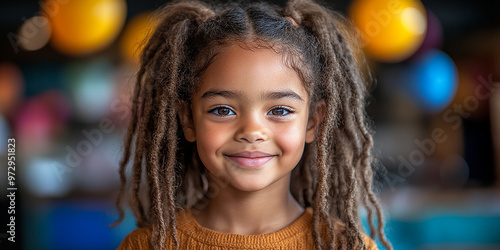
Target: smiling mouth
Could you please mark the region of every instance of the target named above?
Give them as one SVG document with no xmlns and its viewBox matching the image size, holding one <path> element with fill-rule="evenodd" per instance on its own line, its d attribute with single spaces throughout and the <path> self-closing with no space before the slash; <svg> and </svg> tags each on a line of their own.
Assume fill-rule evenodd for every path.
<svg viewBox="0 0 500 250">
<path fill-rule="evenodd" d="M 273 155 L 261 152 L 251 152 L 245 151 L 236 154 L 226 155 L 225 156 L 239 165 L 247 167 L 257 167 L 261 166 L 265 164 L 274 158 L 277 155 Z"/>
</svg>

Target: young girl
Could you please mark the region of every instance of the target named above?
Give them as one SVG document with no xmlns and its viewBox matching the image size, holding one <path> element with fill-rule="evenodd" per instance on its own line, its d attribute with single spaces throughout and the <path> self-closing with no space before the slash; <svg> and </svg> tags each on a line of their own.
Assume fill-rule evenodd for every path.
<svg viewBox="0 0 500 250">
<path fill-rule="evenodd" d="M 263 3 L 214 6 L 195 1 L 180 1 L 168 4 L 159 14 L 160 21 L 142 54 L 132 109 L 133 114 L 126 141 L 124 156 L 120 166 L 121 194 L 117 202 L 121 222 L 124 214 L 121 204 L 127 183 L 125 169 L 131 157 L 133 162 L 128 199 L 139 228 L 125 238 L 119 249 L 376 249 L 374 242 L 363 233 L 358 211 L 359 204 L 366 207 L 372 239 L 377 233 L 384 247 L 391 248 L 383 232 L 383 220 L 380 207 L 371 189 L 372 181 L 371 159 L 372 137 L 365 124 L 364 99 L 367 92 L 353 45 L 346 29 L 346 22 L 337 14 L 309 0 L 291 0 L 284 9 Z M 378 229 L 374 226 L 374 213 L 377 217 Z"/>
</svg>

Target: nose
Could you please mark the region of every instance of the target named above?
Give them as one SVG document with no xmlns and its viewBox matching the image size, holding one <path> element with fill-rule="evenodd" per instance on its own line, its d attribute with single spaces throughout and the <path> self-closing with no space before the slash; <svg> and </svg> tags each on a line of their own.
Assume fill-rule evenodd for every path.
<svg viewBox="0 0 500 250">
<path fill-rule="evenodd" d="M 264 118 L 259 117 L 256 113 L 255 115 L 249 115 L 240 120 L 239 125 L 238 131 L 235 135 L 235 139 L 240 142 L 253 143 L 267 141 L 269 134 L 268 129 L 265 124 Z"/>
</svg>

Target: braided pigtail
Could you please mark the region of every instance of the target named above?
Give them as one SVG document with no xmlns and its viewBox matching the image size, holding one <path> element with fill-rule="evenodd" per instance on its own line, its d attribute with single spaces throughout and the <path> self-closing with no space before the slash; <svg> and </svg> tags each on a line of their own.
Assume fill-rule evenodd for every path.
<svg viewBox="0 0 500 250">
<path fill-rule="evenodd" d="M 177 117 L 179 110 L 178 100 L 179 96 L 178 92 L 185 79 L 186 43 L 202 22 L 214 14 L 209 8 L 198 2 L 183 1 L 170 4 L 161 10 L 158 16 L 162 17 L 157 26 L 156 31 L 152 34 L 141 55 L 140 66 L 137 76 L 132 109 L 132 120 L 128 130 L 123 158 L 120 164 L 120 176 L 121 182 L 120 195 L 117 202 L 120 217 L 118 222 L 122 220 L 124 215 L 121 200 L 125 192 L 127 183 L 125 173 L 126 166 L 131 157 L 132 143 L 135 137 L 135 154 L 132 168 L 131 185 L 129 195 L 129 201 L 139 227 L 146 226 L 151 227 L 151 245 L 156 249 L 163 249 L 169 228 L 176 249 L 180 247 L 175 228 L 176 224 L 175 214 L 176 210 L 175 192 L 176 184 L 176 168 L 179 164 L 177 160 L 179 123 Z M 148 189 L 147 198 L 150 204 L 143 204 L 140 198 L 142 173 L 146 173 Z M 146 214 L 146 205 L 150 206 Z"/>
<path fill-rule="evenodd" d="M 318 42 L 318 49 L 320 68 L 314 73 L 318 74 L 316 90 L 320 92 L 320 96 L 326 103 L 326 113 L 318 131 L 316 161 L 316 167 L 318 174 L 318 183 L 315 190 L 313 223 L 315 228 L 313 233 L 317 249 L 323 249 L 324 240 L 320 234 L 321 223 L 325 222 L 328 231 L 327 248 L 336 249 L 337 242 L 349 249 L 358 248 L 367 249 L 362 236 L 362 229 L 358 212 L 358 207 L 360 199 L 367 210 L 371 235 L 374 236 L 375 228 L 373 221 L 373 213 L 377 214 L 379 238 L 386 248 L 392 249 L 383 232 L 383 219 L 380 206 L 372 190 L 371 149 L 373 145 L 373 140 L 370 132 L 365 123 L 364 102 L 367 92 L 361 70 L 362 62 L 357 55 L 353 41 L 345 28 L 348 22 L 338 14 L 308 0 L 291 0 L 284 11 L 300 25 L 314 35 Z M 337 233 L 327 218 L 332 215 L 345 223 L 346 236 Z"/>
</svg>

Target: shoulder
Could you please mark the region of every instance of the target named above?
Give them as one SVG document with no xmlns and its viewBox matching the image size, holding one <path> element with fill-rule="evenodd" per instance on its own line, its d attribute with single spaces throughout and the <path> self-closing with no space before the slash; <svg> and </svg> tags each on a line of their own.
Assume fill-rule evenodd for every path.
<svg viewBox="0 0 500 250">
<path fill-rule="evenodd" d="M 364 243 L 365 243 L 367 250 L 378 250 L 378 248 L 376 244 L 373 240 L 373 239 L 368 236 L 365 234 L 363 234 Z"/>
<path fill-rule="evenodd" d="M 331 222 L 333 226 L 337 241 L 338 239 L 339 241 L 339 237 L 342 238 L 347 236 L 347 233 L 345 224 L 336 218 L 332 217 L 330 217 Z M 378 250 L 378 248 L 374 240 L 364 233 L 362 231 L 361 234 L 367 250 Z M 328 234 L 325 225 L 323 229 L 324 231 L 322 232 L 326 238 L 328 238 Z M 336 243 L 340 245 L 340 241 Z"/>
<path fill-rule="evenodd" d="M 137 228 L 129 234 L 127 235 L 118 248 L 118 249 L 122 250 L 143 249 L 150 249 L 149 242 L 149 237 L 152 231 L 148 228 Z"/>
<path fill-rule="evenodd" d="M 152 233 L 151 229 L 147 227 L 141 227 L 137 228 L 128 234 L 123 240 L 117 249 L 122 250 L 146 250 L 153 249 L 153 247 L 150 243 L 150 237 Z M 180 225 L 188 224 L 186 214 L 189 213 L 189 209 L 182 209 L 177 212 L 176 216 L 177 218 L 177 228 Z M 172 240 L 169 236 L 166 239 L 166 246 L 172 244 Z M 171 233 L 170 229 L 167 230 L 167 236 Z"/>
</svg>

